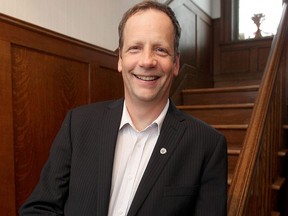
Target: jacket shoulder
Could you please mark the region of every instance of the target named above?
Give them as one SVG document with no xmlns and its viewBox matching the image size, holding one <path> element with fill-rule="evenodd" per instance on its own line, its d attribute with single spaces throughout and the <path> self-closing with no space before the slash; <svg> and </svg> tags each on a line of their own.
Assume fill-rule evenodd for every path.
<svg viewBox="0 0 288 216">
<path fill-rule="evenodd" d="M 108 112 L 110 111 L 111 116 L 116 117 L 121 116 L 123 105 L 123 100 L 118 99 L 120 100 L 114 100 L 99 102 L 94 103 L 80 106 L 72 109 L 67 113 L 66 118 L 70 119 L 70 120 L 72 124 L 81 124 L 90 122 L 91 123 L 93 122 L 102 120 L 106 113 L 110 113 Z"/>
<path fill-rule="evenodd" d="M 97 102 L 80 106 L 74 108 L 69 111 L 74 115 L 78 115 L 89 114 L 93 113 L 96 114 L 104 111 L 108 109 L 108 110 L 110 109 L 119 108 L 123 106 L 123 101 L 119 99 L 120 100 L 113 100 Z"/>
</svg>

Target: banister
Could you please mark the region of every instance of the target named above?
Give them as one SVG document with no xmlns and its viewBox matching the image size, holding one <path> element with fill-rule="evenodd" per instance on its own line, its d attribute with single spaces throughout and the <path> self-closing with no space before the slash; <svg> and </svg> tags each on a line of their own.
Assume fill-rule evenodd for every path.
<svg viewBox="0 0 288 216">
<path fill-rule="evenodd" d="M 270 52 L 259 89 L 259 93 L 252 113 L 251 119 L 243 145 L 243 149 L 241 152 L 234 174 L 228 194 L 228 216 L 240 216 L 244 215 L 249 197 L 251 185 L 251 180 L 255 174 L 256 167 L 256 163 L 262 143 L 261 141 L 264 129 L 266 128 L 265 122 L 267 119 L 269 108 L 271 101 L 271 96 L 274 90 L 276 83 L 277 71 L 279 74 L 279 67 L 284 45 L 287 38 L 288 18 L 287 0 L 283 4 L 282 16 L 278 28 L 277 33 L 274 37 Z"/>
</svg>

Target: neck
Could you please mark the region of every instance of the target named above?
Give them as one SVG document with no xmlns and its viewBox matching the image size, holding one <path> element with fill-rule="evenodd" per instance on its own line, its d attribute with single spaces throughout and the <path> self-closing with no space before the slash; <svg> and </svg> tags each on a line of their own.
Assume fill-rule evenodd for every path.
<svg viewBox="0 0 288 216">
<path fill-rule="evenodd" d="M 126 100 L 125 99 L 126 106 L 132 121 L 136 129 L 140 131 L 144 129 L 154 121 L 160 114 L 163 110 L 167 102 L 167 100 L 164 101 L 155 105 L 155 103 L 144 102 L 142 103 L 133 103 L 132 101 Z"/>
</svg>

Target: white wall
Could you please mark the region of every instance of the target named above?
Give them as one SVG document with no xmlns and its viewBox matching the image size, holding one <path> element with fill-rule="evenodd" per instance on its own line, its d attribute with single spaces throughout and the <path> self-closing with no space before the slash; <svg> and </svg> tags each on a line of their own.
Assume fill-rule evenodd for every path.
<svg viewBox="0 0 288 216">
<path fill-rule="evenodd" d="M 141 0 L 59 0 L 0 0 L 0 12 L 37 25 L 81 40 L 113 51 L 117 49 L 118 43 L 118 36 L 117 27 L 122 15 L 128 8 Z M 213 18 L 218 15 L 218 10 L 220 10 L 220 0 L 192 0 L 209 15 Z M 158 0 L 161 2 L 165 2 L 165 0 Z"/>
<path fill-rule="evenodd" d="M 212 13 L 211 8 L 212 10 L 211 5 L 211 1 L 214 1 L 212 0 L 192 0 L 192 1 L 205 11 L 208 15 L 211 15 Z"/>
<path fill-rule="evenodd" d="M 211 17 L 214 19 L 215 18 L 219 18 L 220 16 L 220 0 L 191 0 L 197 5 L 205 12 Z"/>
<path fill-rule="evenodd" d="M 117 27 L 122 15 L 126 9 L 140 0 L 79 0 L 4 0 L 0 0 L 0 12 L 37 25 L 87 42 L 111 50 L 116 50 L 118 43 L 118 38 Z"/>
<path fill-rule="evenodd" d="M 210 0 L 212 1 L 211 5 L 212 9 L 212 13 L 211 16 L 213 19 L 220 18 L 221 16 L 221 0 Z"/>
</svg>

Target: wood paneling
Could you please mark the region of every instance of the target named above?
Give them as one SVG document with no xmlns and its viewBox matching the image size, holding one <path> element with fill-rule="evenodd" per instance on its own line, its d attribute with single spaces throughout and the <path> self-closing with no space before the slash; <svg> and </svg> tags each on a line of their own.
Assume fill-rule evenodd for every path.
<svg viewBox="0 0 288 216">
<path fill-rule="evenodd" d="M 115 72 L 115 70 L 111 68 L 103 67 L 99 66 L 95 71 L 96 72 L 91 74 L 91 97 L 92 101 L 98 101 L 112 99 L 119 98 L 123 96 L 123 91 L 124 87 L 122 82 L 118 81 L 122 79 L 121 74 L 122 73 Z"/>
<path fill-rule="evenodd" d="M 117 57 L 115 53 L 53 32 L 4 15 L 0 15 L 0 145 L 0 209 L 1 215 L 14 216 L 22 203 L 29 195 L 35 186 L 44 163 L 47 159 L 51 143 L 54 138 L 67 111 L 73 107 L 97 101 L 118 98 L 123 96 L 123 87 L 121 75 L 117 71 Z"/>
<path fill-rule="evenodd" d="M 0 177 L 0 212 L 4 213 L 4 215 L 12 216 L 16 214 L 15 203 L 15 182 L 14 163 L 13 122 L 12 94 L 12 88 L 11 65 L 6 62 L 11 62 L 10 47 L 10 43 L 5 41 L 0 41 Z"/>
<path fill-rule="evenodd" d="M 249 56 L 249 50 L 236 50 L 233 49 L 229 50 L 223 50 L 220 57 L 221 73 L 245 73 L 249 72 L 250 59 Z M 241 61 L 238 60 L 242 59 L 241 60 Z"/>
<path fill-rule="evenodd" d="M 264 40 L 255 42 L 250 41 L 236 42 L 232 44 L 220 45 L 220 68 L 217 70 L 215 67 L 215 74 L 230 73 L 263 73 L 268 57 L 271 45 L 271 39 L 269 38 L 268 40 Z"/>
<path fill-rule="evenodd" d="M 173 0 L 169 5 L 174 11 L 182 29 L 180 41 L 180 63 L 181 61 L 180 75 L 176 79 L 172 88 L 173 98 L 176 104 L 180 104 L 179 98 L 180 90 L 184 88 L 211 87 L 213 86 L 212 63 L 213 54 L 212 49 L 212 19 L 190 0 Z"/>
<path fill-rule="evenodd" d="M 254 84 L 259 84 L 263 74 L 265 68 L 272 42 L 272 38 L 270 37 L 257 40 L 233 41 L 221 43 L 221 33 L 224 29 L 221 29 L 220 20 L 218 19 L 213 21 L 214 44 L 213 63 L 214 86 L 217 87 L 249 85 Z"/>
<path fill-rule="evenodd" d="M 193 11 L 194 10 L 185 4 L 183 2 L 181 5 L 176 7 L 173 9 L 181 26 L 181 36 L 180 40 L 179 47 L 181 54 L 181 59 L 180 57 L 181 65 L 186 64 L 188 64 L 195 67 L 197 66 L 197 45 L 196 47 L 197 41 L 197 14 Z"/>
<path fill-rule="evenodd" d="M 213 49 L 214 55 L 213 62 L 214 86 L 219 87 L 241 85 L 259 84 L 265 68 L 272 42 L 273 37 L 268 37 L 259 39 L 243 40 L 239 41 L 235 35 L 235 30 L 237 27 L 237 23 L 234 23 L 237 11 L 237 6 L 233 0 L 221 0 L 221 18 L 213 20 L 214 50 Z"/>
<path fill-rule="evenodd" d="M 13 108 L 14 143 L 16 186 L 16 206 L 19 206 L 31 192 L 33 185 L 37 184 L 39 174 L 48 156 L 50 145 L 61 124 L 63 117 L 70 108 L 88 103 L 89 99 L 89 88 L 88 84 L 89 76 L 89 64 L 33 50 L 24 47 L 12 46 L 12 72 Z"/>
</svg>

